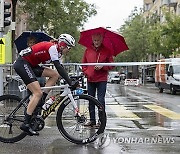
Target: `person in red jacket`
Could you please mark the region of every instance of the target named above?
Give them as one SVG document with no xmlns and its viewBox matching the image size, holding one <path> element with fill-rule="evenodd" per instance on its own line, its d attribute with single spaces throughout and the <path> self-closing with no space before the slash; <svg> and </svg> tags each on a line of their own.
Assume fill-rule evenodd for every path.
<svg viewBox="0 0 180 154">
<path fill-rule="evenodd" d="M 37 105 L 38 105 L 42 106 L 49 91 L 50 90 L 46 90 L 42 93 L 41 88 L 38 81 L 37 82 L 37 77 L 50 77 L 47 81 L 45 86 L 50 87 L 48 86 L 52 86 L 56 83 L 60 76 L 64 78 L 69 85 L 73 88 L 75 88 L 78 84 L 77 82 L 71 81 L 67 73 L 63 67 L 59 59 L 62 55 L 68 53 L 71 48 L 75 46 L 75 40 L 71 35 L 67 34 L 61 34 L 58 39 L 58 41 L 42 42 L 33 45 L 23 50 L 19 53 L 19 57 L 17 59 L 14 63 L 13 66 L 16 72 L 21 78 L 27 86 L 28 90 L 30 90 L 32 94 L 32 96 L 28 104 L 27 111 L 26 111 L 24 123 L 20 126 L 20 129 L 26 132 L 30 135 L 38 135 L 38 132 L 34 131 L 30 126 L 32 115 Z M 49 63 L 51 62 L 55 65 L 56 70 L 49 68 L 50 67 L 39 66 L 40 63 Z"/>
<path fill-rule="evenodd" d="M 107 84 L 108 72 L 110 70 L 114 68 L 111 66 L 101 66 L 97 65 L 95 66 L 83 66 L 82 69 L 83 72 L 87 78 L 88 82 L 88 94 L 94 97 L 95 97 L 96 92 L 97 90 L 97 97 L 100 102 L 104 107 L 105 109 L 105 96 Z M 114 62 L 113 58 L 110 51 L 102 44 L 103 39 L 103 35 L 99 33 L 92 35 L 92 38 L 93 44 L 91 48 L 87 48 L 85 51 L 82 61 L 82 63 L 109 63 Z M 96 125 L 95 112 L 95 106 L 90 103 L 89 104 L 90 121 L 84 126 L 89 126 L 93 127 L 96 126 L 99 124 Z"/>
</svg>

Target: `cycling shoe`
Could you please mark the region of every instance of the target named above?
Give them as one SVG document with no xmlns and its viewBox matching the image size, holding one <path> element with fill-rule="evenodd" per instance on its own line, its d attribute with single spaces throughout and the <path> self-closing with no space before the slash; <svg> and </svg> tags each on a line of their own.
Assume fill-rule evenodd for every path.
<svg viewBox="0 0 180 154">
<path fill-rule="evenodd" d="M 20 127 L 20 129 L 27 133 L 27 134 L 31 136 L 35 135 L 38 136 L 39 134 L 39 133 L 33 130 L 29 125 L 30 124 L 25 124 L 23 123 Z"/>
</svg>

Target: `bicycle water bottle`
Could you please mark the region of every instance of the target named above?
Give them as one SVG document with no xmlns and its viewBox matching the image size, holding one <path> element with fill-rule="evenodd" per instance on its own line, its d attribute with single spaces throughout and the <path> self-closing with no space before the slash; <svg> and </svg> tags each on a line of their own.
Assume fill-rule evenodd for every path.
<svg viewBox="0 0 180 154">
<path fill-rule="evenodd" d="M 55 99 L 55 97 L 53 96 L 49 98 L 42 107 L 45 111 L 46 110 L 50 107 L 51 103 L 52 105 Z"/>
</svg>

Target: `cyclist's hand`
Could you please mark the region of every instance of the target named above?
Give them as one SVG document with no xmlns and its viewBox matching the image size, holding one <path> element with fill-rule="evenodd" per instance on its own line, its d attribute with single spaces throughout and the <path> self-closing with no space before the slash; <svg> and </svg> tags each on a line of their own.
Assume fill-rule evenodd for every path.
<svg viewBox="0 0 180 154">
<path fill-rule="evenodd" d="M 79 82 L 78 80 L 72 80 L 71 85 L 71 90 L 74 90 L 78 87 L 80 87 Z"/>
</svg>

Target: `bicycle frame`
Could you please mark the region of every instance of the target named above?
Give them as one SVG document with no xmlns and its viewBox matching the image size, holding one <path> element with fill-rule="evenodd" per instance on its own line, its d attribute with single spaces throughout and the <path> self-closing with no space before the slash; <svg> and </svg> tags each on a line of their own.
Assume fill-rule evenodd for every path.
<svg viewBox="0 0 180 154">
<path fill-rule="evenodd" d="M 62 89 L 58 93 L 54 95 L 55 99 L 53 103 L 45 110 L 38 107 L 35 110 L 33 114 L 31 123 L 32 129 L 37 130 L 35 131 L 40 131 L 44 128 L 45 124 L 45 119 L 53 112 L 57 109 L 56 122 L 59 130 L 63 137 L 73 143 L 80 144 L 84 144 L 92 142 L 97 138 L 99 134 L 103 133 L 106 125 L 106 114 L 104 109 L 100 102 L 91 96 L 82 94 L 78 91 L 71 91 L 70 87 L 66 83 L 66 85 L 46 87 L 43 87 L 42 90 L 47 89 L 57 89 L 55 88 Z M 5 117 L 3 123 L 6 130 L 2 129 L 3 133 L 0 134 L 0 141 L 7 143 L 13 143 L 19 141 L 24 138 L 27 134 L 23 132 L 20 132 L 17 126 L 24 122 L 24 115 L 26 111 L 31 96 L 30 92 L 26 97 L 21 100 L 18 96 L 12 95 L 10 94 L 2 96 L 1 100 L 4 100 L 10 103 L 16 102 L 13 106 L 13 111 L 10 109 L 11 113 L 4 114 Z M 98 119 L 99 117 L 100 124 L 97 128 L 87 129 L 85 125 L 88 119 L 89 121 L 88 106 L 89 102 L 95 105 L 96 109 L 96 115 Z M 11 108 L 11 106 L 7 106 L 7 109 Z M 17 123 L 13 121 L 20 121 Z"/>
<path fill-rule="evenodd" d="M 74 100 L 73 96 L 68 84 L 64 85 L 58 86 L 42 87 L 41 86 L 41 90 L 48 89 L 64 89 L 62 93 L 58 94 L 55 95 L 55 100 L 51 106 L 46 110 L 43 110 L 42 113 L 41 117 L 45 120 L 52 112 L 56 110 L 57 106 L 58 106 L 63 102 L 69 98 L 72 103 L 73 106 L 75 110 L 75 116 L 79 115 L 80 116 L 79 110 L 77 104 Z M 12 116 L 19 108 L 22 104 L 26 109 L 27 107 L 27 101 L 31 95 L 30 93 L 29 95 L 28 95 L 20 101 L 20 104 L 12 111 L 8 117 L 8 118 Z M 16 119 L 16 120 L 20 121 L 17 119 Z"/>
<path fill-rule="evenodd" d="M 61 94 L 57 94 L 55 97 L 55 101 L 53 103 L 48 109 L 49 110 L 43 110 L 42 117 L 44 119 L 46 119 L 52 112 L 56 110 L 57 106 L 58 106 L 67 99 L 69 98 L 72 103 L 73 106 L 75 110 L 75 115 L 78 115 L 76 114 L 80 115 L 78 108 L 78 106 L 76 102 L 75 102 L 71 91 L 68 84 L 65 85 L 57 86 L 43 87 L 41 88 L 42 90 L 47 89 L 64 89 L 62 93 Z"/>
</svg>

